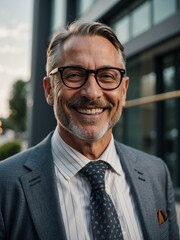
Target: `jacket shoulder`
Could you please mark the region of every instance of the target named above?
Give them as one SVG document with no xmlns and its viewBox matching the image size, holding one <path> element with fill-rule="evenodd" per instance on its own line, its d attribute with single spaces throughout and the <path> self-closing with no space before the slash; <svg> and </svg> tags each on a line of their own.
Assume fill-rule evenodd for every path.
<svg viewBox="0 0 180 240">
<path fill-rule="evenodd" d="M 25 151 L 12 156 L 6 159 L 1 161 L 0 164 L 0 178 L 4 176 L 7 178 L 7 175 L 14 175 L 17 171 L 21 172 L 22 169 L 24 164 L 28 158 L 29 158 L 33 151 L 34 151 L 35 147 L 33 148 L 31 148 Z"/>
<path fill-rule="evenodd" d="M 129 159 L 136 161 L 139 165 L 140 166 L 142 166 L 142 168 L 145 168 L 150 171 L 153 172 L 153 169 L 155 172 L 159 171 L 163 171 L 163 172 L 167 170 L 167 167 L 165 163 L 162 159 L 158 157 L 136 149 L 126 145 L 120 143 L 116 141 L 115 142 L 116 148 L 118 153 L 120 157 L 120 159 L 126 157 Z"/>
<path fill-rule="evenodd" d="M 26 162 L 30 161 L 32 164 L 36 162 L 37 164 L 38 159 L 42 154 L 42 153 L 47 151 L 50 152 L 50 146 L 51 136 L 49 136 L 46 138 L 41 142 L 35 146 L 28 149 L 23 152 L 21 152 L 10 157 L 4 160 L 0 161 L 0 179 L 5 178 L 6 178 L 7 180 L 8 176 L 12 178 L 14 176 L 19 176 L 28 171 L 28 169 L 24 167 Z"/>
</svg>

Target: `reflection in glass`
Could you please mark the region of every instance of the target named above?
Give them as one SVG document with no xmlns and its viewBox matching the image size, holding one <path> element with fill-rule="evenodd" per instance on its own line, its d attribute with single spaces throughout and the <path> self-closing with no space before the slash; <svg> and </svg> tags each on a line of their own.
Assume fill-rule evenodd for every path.
<svg viewBox="0 0 180 240">
<path fill-rule="evenodd" d="M 135 9 L 132 13 L 132 36 L 135 37 L 149 29 L 150 29 L 151 25 L 151 14 L 150 10 L 151 10 L 150 6 L 150 2 L 149 1 L 142 4 L 142 5 Z"/>
<path fill-rule="evenodd" d="M 79 0 L 78 3 L 78 16 L 82 16 L 91 6 L 96 0 Z"/>
<path fill-rule="evenodd" d="M 132 59 L 127 62 L 127 74 L 130 78 L 130 81 L 127 94 L 127 100 L 130 100 L 135 99 L 141 97 L 141 89 L 140 85 L 141 77 L 141 64 L 140 59 L 137 55 L 136 58 Z"/>
<path fill-rule="evenodd" d="M 153 19 L 153 23 L 154 25 L 159 23 L 167 18 L 171 16 L 175 13 L 176 9 L 176 0 L 153 0 L 153 14 L 154 18 Z"/>
<path fill-rule="evenodd" d="M 164 135 L 165 137 L 164 142 L 165 140 L 164 152 L 165 160 L 169 168 L 174 184 L 174 186 L 176 186 L 178 177 L 177 179 L 178 174 L 177 170 L 178 162 L 178 141 L 179 135 L 178 118 L 179 118 L 177 114 L 178 108 L 178 99 L 172 99 L 170 100 L 166 100 L 164 103 L 164 120 L 165 124 Z M 171 54 L 166 56 L 162 59 L 162 72 L 163 82 L 164 92 L 166 92 L 173 91 L 177 89 L 176 82 L 176 78 L 177 70 L 175 64 L 175 54 Z"/>
<path fill-rule="evenodd" d="M 170 91 L 174 91 L 175 89 L 175 68 L 173 60 L 174 60 L 173 56 L 171 54 L 169 57 L 169 55 L 163 59 L 163 69 L 162 73 L 163 75 L 163 79 L 164 91 L 166 92 Z"/>
<path fill-rule="evenodd" d="M 57 31 L 58 28 L 65 25 L 65 23 L 66 15 L 65 17 L 66 11 L 66 1 L 64 0 L 58 1 L 60 0 L 53 0 L 52 11 L 51 27 L 51 31 L 52 33 L 56 31 Z"/>
<path fill-rule="evenodd" d="M 125 121 L 126 128 L 124 132 L 124 140 L 126 144 L 137 149 L 139 149 L 151 154 L 154 154 L 155 148 L 155 140 L 156 136 L 154 123 L 154 119 L 155 105 L 153 104 L 146 104 L 146 105 L 125 109 L 123 114 L 125 114 L 125 118 L 126 122 Z"/>
<path fill-rule="evenodd" d="M 156 77 L 155 73 L 153 72 L 151 72 L 147 74 L 142 76 L 141 79 L 141 96 L 143 97 L 150 96 L 154 95 L 155 91 Z"/>
<path fill-rule="evenodd" d="M 177 154 L 176 143 L 178 135 L 178 130 L 176 127 L 176 119 L 175 115 L 176 111 L 175 109 L 176 101 L 175 99 L 173 99 L 165 101 L 165 160 L 170 170 L 173 179 L 173 181 L 176 173 L 177 159 Z"/>
<path fill-rule="evenodd" d="M 112 27 L 113 28 L 115 32 L 118 37 L 118 38 L 122 44 L 126 43 L 130 38 L 129 29 L 130 20 L 129 16 L 126 16 L 124 17 L 114 24 Z"/>
</svg>

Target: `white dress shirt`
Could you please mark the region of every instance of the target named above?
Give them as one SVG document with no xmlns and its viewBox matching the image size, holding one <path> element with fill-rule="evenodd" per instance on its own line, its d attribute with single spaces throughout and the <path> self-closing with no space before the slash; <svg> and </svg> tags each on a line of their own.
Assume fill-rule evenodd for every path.
<svg viewBox="0 0 180 240">
<path fill-rule="evenodd" d="M 55 168 L 60 205 L 66 233 L 68 240 L 93 240 L 91 225 L 89 205 L 90 205 L 90 184 L 87 179 L 78 173 L 85 165 L 91 161 L 83 155 L 72 148 L 61 139 L 57 127 L 52 138 L 52 152 Z M 125 176 L 121 166 L 120 160 L 115 148 L 113 136 L 107 148 L 101 156 L 97 160 L 102 160 L 108 163 L 112 167 L 105 172 L 105 184 L 107 193 L 109 194 L 114 204 L 119 217 L 124 239 L 125 240 L 139 240 L 143 239 L 141 229 L 130 188 L 125 178 Z"/>
</svg>

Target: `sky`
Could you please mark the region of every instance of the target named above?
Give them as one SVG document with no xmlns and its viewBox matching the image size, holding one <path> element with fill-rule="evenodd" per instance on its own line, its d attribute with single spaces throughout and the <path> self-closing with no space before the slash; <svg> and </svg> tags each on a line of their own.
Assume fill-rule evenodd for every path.
<svg viewBox="0 0 180 240">
<path fill-rule="evenodd" d="M 26 81 L 30 80 L 31 64 L 31 57 L 32 35 L 32 28 L 33 0 L 0 0 L 0 118 L 2 117 L 6 118 L 9 114 L 9 103 L 10 93 L 12 86 L 14 82 L 20 79 Z"/>
</svg>

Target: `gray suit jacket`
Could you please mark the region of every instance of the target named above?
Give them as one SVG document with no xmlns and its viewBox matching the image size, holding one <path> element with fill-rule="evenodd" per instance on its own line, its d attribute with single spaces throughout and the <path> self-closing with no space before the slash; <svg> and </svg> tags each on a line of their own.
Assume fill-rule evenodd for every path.
<svg viewBox="0 0 180 240">
<path fill-rule="evenodd" d="M 24 152 L 10 158 L 0 163 L 0 240 L 34 240 L 38 239 L 45 240 L 56 240 L 58 239 L 65 240 L 66 236 L 58 198 L 53 161 L 51 153 L 51 134 L 42 142 L 36 146 Z M 159 159 L 116 142 L 117 151 L 120 157 L 122 166 L 133 195 L 145 240 L 154 240 L 169 239 L 174 240 L 179 239 L 177 222 L 174 203 L 174 194 L 168 170 L 165 164 Z M 159 226 L 157 214 L 158 208 L 167 213 L 168 217 L 166 221 Z"/>
</svg>

